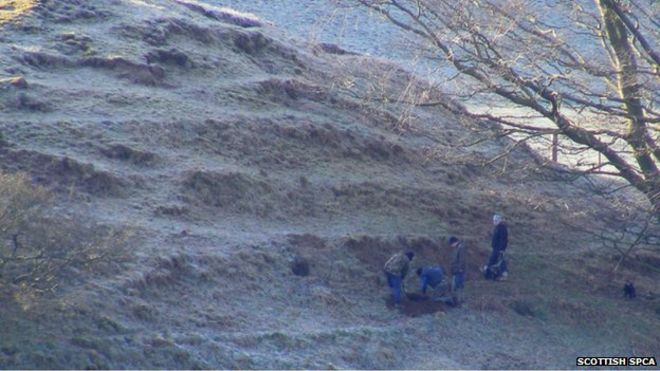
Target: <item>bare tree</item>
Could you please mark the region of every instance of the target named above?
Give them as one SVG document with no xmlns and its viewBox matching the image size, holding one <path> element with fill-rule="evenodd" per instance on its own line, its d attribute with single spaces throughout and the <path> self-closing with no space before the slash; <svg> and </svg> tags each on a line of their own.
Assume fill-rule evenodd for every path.
<svg viewBox="0 0 660 371">
<path fill-rule="evenodd" d="M 485 98 L 478 102 L 503 102 L 513 109 L 505 113 L 470 109 L 461 113 L 497 123 L 509 134 L 517 135 L 517 141 L 542 135 L 560 135 L 580 151 L 589 151 L 607 160 L 579 169 L 583 174 L 603 174 L 620 177 L 644 194 L 650 203 L 654 214 L 660 219 L 660 111 L 658 107 L 660 92 L 660 58 L 656 49 L 660 42 L 660 2 L 649 0 L 628 1 L 618 0 L 472 0 L 466 1 L 444 0 L 347 0 L 373 9 L 387 21 L 412 35 L 418 42 L 418 50 L 432 60 L 450 68 L 460 79 L 462 88 L 453 92 L 472 99 Z M 442 101 L 415 103 L 426 105 L 443 105 L 450 109 L 457 108 Z"/>
<path fill-rule="evenodd" d="M 119 264 L 128 257 L 127 247 L 133 237 L 128 229 L 115 229 L 100 225 L 52 215 L 52 200 L 48 191 L 41 187 L 33 186 L 27 176 L 0 173 L 0 301 L 10 297 L 16 297 L 18 293 L 33 295 L 52 291 L 66 279 L 75 277 L 77 273 L 85 270 L 97 272 L 104 266 Z"/>
</svg>

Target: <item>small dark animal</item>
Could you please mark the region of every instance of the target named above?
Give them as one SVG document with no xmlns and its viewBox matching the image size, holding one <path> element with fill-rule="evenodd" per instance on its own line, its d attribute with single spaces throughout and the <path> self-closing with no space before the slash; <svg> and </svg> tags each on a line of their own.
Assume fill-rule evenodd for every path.
<svg viewBox="0 0 660 371">
<path fill-rule="evenodd" d="M 633 283 L 629 281 L 624 285 L 623 292 L 624 290 L 624 298 L 628 299 L 632 299 L 636 297 L 636 290 Z"/>
</svg>

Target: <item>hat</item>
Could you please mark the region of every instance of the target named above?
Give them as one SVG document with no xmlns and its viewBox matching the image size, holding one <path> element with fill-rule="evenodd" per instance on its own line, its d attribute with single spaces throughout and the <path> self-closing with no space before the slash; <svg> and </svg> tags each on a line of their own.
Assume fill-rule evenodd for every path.
<svg viewBox="0 0 660 371">
<path fill-rule="evenodd" d="M 453 236 L 451 236 L 448 241 L 450 245 L 451 245 L 459 241 L 457 237 Z"/>
</svg>

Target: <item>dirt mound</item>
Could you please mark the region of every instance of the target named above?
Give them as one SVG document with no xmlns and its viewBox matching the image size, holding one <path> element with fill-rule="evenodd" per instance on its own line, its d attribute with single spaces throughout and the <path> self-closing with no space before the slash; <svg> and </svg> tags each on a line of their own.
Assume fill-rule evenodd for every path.
<svg viewBox="0 0 660 371">
<path fill-rule="evenodd" d="M 450 308 L 445 302 L 433 300 L 428 296 L 417 293 L 407 293 L 406 295 L 408 300 L 402 300 L 400 311 L 405 315 L 411 317 L 416 317 L 425 315 L 429 315 L 440 312 L 443 313 Z M 390 297 L 387 302 L 388 309 L 394 306 Z"/>
</svg>

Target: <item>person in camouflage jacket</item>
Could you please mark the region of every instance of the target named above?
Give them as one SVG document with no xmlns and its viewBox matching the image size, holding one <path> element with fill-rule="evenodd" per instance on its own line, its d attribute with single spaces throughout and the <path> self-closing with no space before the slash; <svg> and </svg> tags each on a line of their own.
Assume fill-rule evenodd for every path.
<svg viewBox="0 0 660 371">
<path fill-rule="evenodd" d="M 407 252 L 405 253 L 398 253 L 394 255 L 385 263 L 384 270 L 388 285 L 391 290 L 393 300 L 395 305 L 399 305 L 401 302 L 402 283 L 408 272 L 410 262 L 414 257 L 414 252 Z"/>
</svg>

